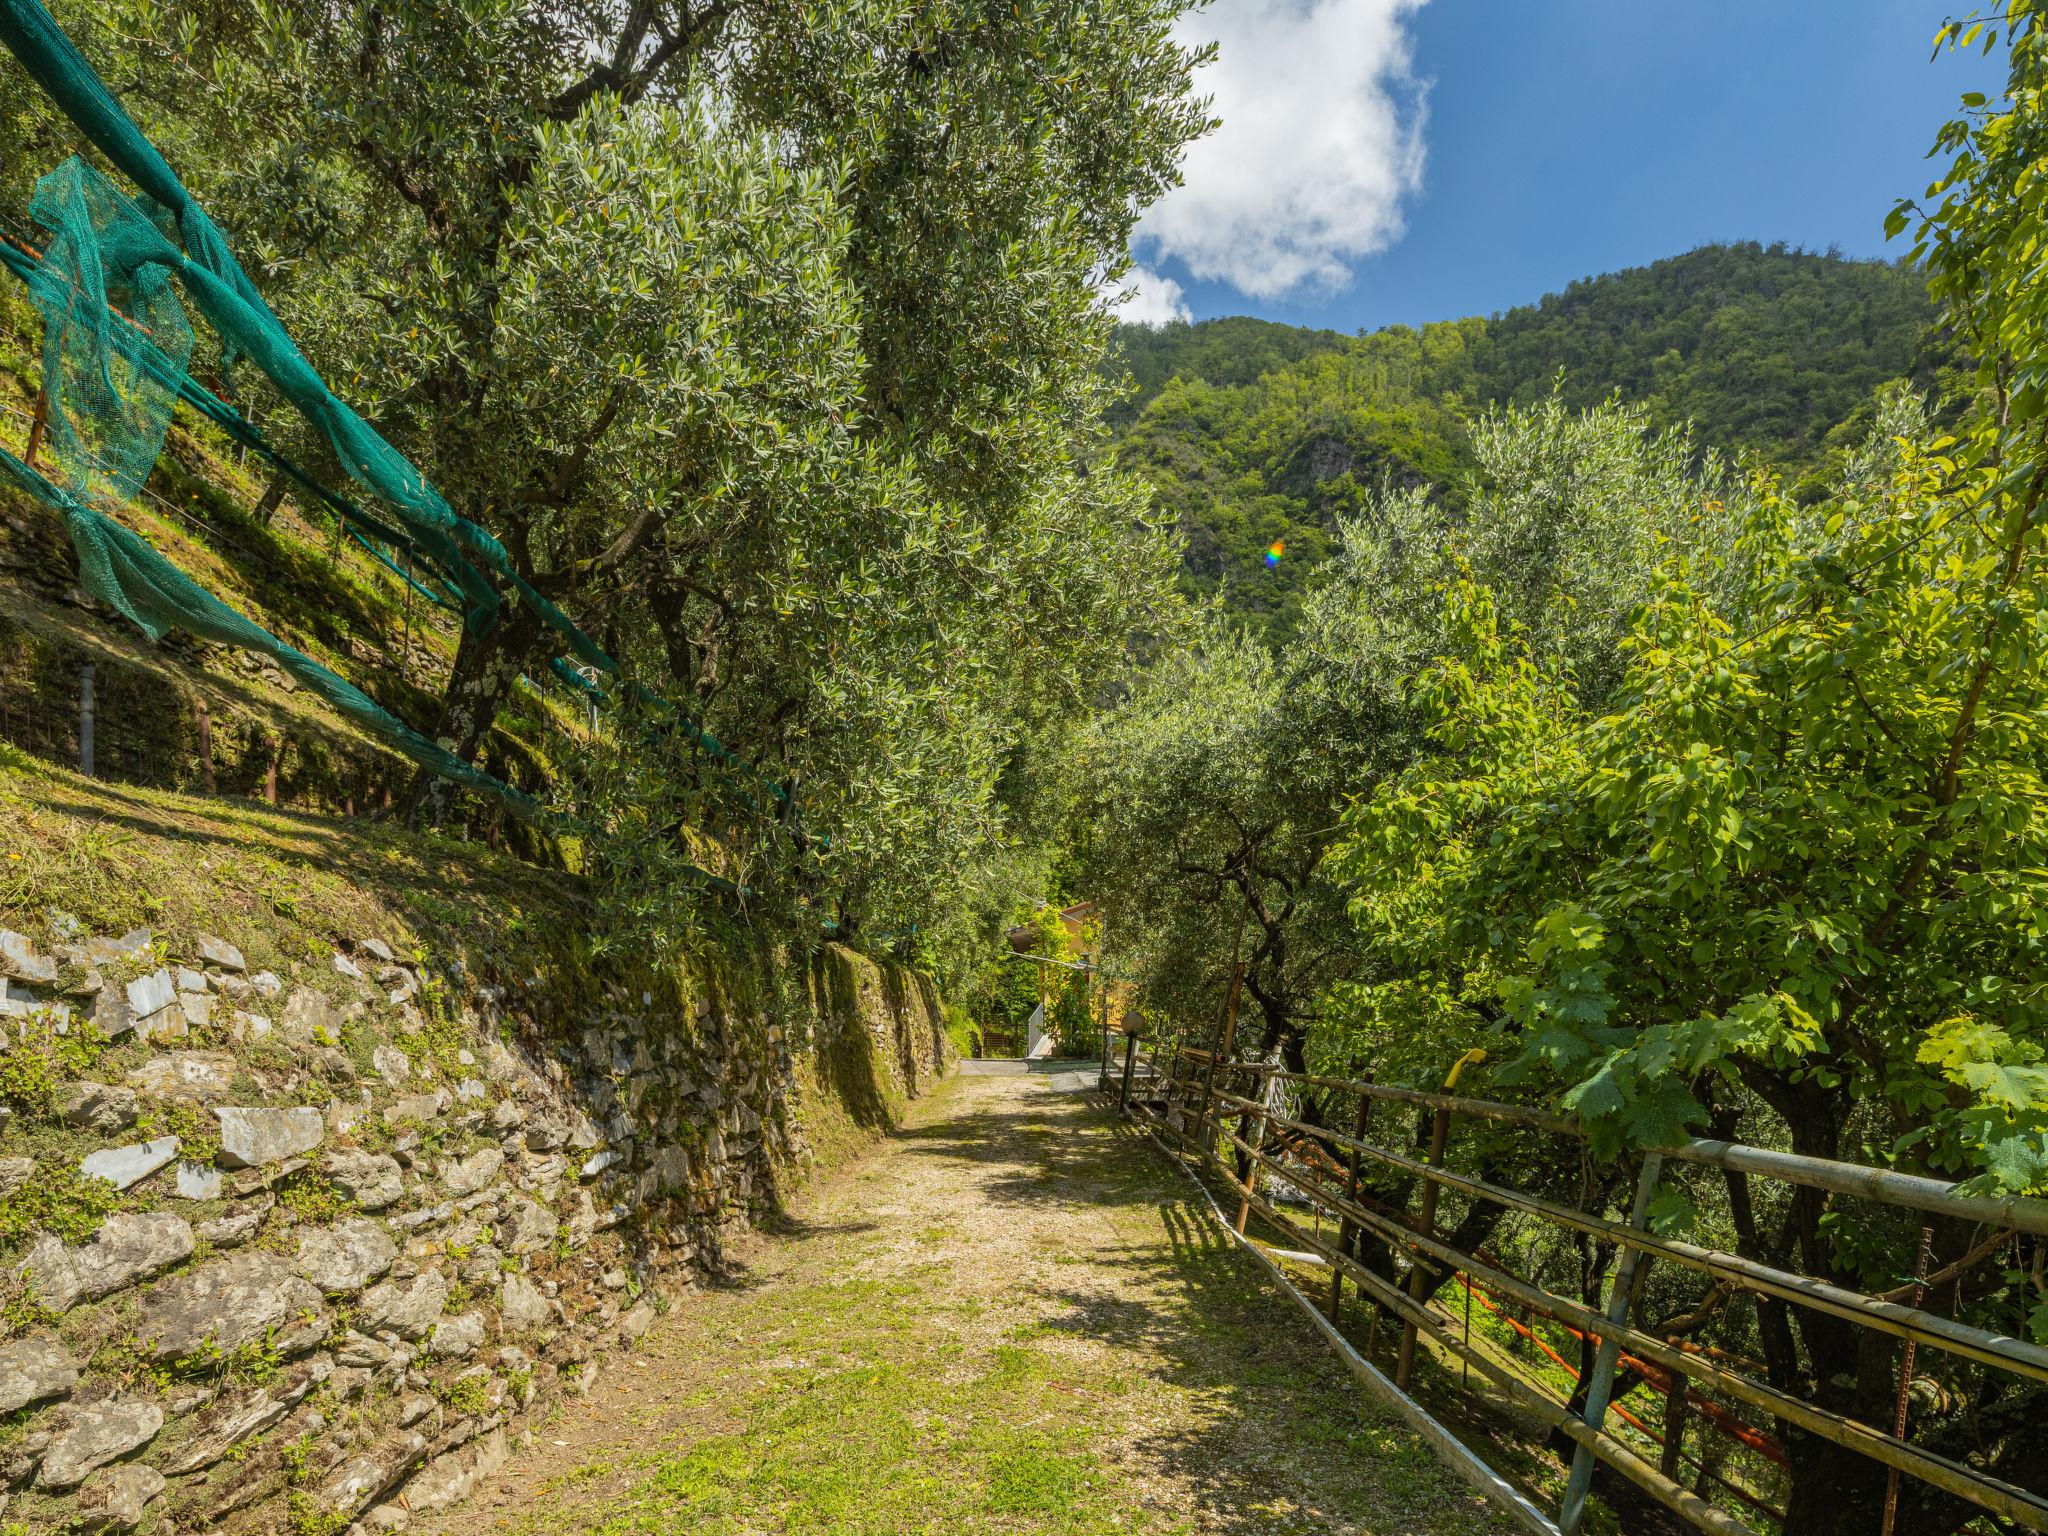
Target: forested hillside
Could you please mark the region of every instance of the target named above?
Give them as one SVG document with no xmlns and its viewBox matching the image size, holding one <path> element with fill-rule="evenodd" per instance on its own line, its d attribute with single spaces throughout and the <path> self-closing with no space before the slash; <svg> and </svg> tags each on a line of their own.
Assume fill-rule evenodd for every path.
<svg viewBox="0 0 2048 1536">
<path fill-rule="evenodd" d="M 1134 387 L 1117 415 L 1119 463 L 1145 477 L 1186 535 L 1185 580 L 1196 593 L 1222 588 L 1231 609 L 1291 631 L 1308 573 L 1328 552 L 1336 522 L 1382 482 L 1428 486 L 1456 508 L 1465 498 L 1472 422 L 1493 404 L 1536 402 L 1557 390 L 1565 404 L 1583 409 L 1613 394 L 1643 405 L 1655 427 L 1691 426 L 1696 448 L 1753 453 L 1797 479 L 1819 466 L 1837 429 L 1865 410 L 1878 385 L 1904 376 L 1929 385 L 1942 356 L 1923 277 L 1902 266 L 1747 244 L 1708 246 L 1661 262 L 1575 283 L 1563 293 L 1497 315 L 1348 337 L 1238 317 L 1158 328 L 1120 327 L 1114 361 Z"/>
<path fill-rule="evenodd" d="M 1866 404 L 1879 384 L 1905 375 L 1929 383 L 1939 354 L 1931 339 L 1937 317 L 1921 272 L 1904 266 L 1746 244 L 1706 246 L 1670 259 L 1574 283 L 1563 293 L 1494 317 L 1474 358 L 1477 400 L 1528 402 L 1547 392 L 1562 369 L 1567 404 L 1590 406 L 1612 391 L 1646 404 L 1659 426 L 1691 422 L 1701 443 L 1726 451 L 1752 447 L 1773 462 L 1802 467 L 1820 451 L 1830 431 Z"/>
<path fill-rule="evenodd" d="M 1177 323 L 1161 326 L 1121 324 L 1116 331 L 1116 355 L 1110 371 L 1115 376 L 1128 375 L 1134 390 L 1106 413 L 1107 420 L 1120 427 L 1135 421 L 1145 405 L 1176 376 L 1222 385 L 1249 384 L 1278 369 L 1314 353 L 1343 348 L 1351 338 L 1339 331 L 1298 327 L 1245 315 L 1206 320 L 1198 324 Z"/>
</svg>

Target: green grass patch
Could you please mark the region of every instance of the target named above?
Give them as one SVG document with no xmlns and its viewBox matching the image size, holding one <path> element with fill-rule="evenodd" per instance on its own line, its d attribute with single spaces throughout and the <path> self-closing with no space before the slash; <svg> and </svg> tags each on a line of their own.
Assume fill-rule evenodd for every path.
<svg viewBox="0 0 2048 1536">
<path fill-rule="evenodd" d="M 0 1254 L 25 1246 L 33 1233 L 50 1233 L 73 1245 L 90 1241 L 109 1214 L 135 1204 L 103 1179 L 81 1176 L 70 1163 L 39 1162 L 25 1182 L 0 1204 Z"/>
<path fill-rule="evenodd" d="M 829 1356 L 769 1374 L 732 1410 L 736 1427 L 641 1456 L 622 1492 L 535 1512 L 516 1528 L 524 1536 L 648 1536 L 684 1528 L 699 1536 L 734 1536 L 767 1530 L 806 1536 L 894 1536 L 898 1533 L 988 1533 L 1024 1530 L 1068 1536 L 1133 1530 L 1108 1477 L 1084 1448 L 1088 1437 L 1023 1427 L 1043 1417 L 1049 1399 L 1071 1417 L 1073 1400 L 1049 1394 L 1050 1362 L 1035 1348 L 1006 1343 L 971 1358 L 950 1332 L 930 1325 L 918 1287 L 892 1282 L 840 1280 L 779 1293 L 742 1307 L 736 1337 L 764 1350 L 806 1340 L 827 1343 Z M 578 1471 L 591 1480 L 613 1468 L 588 1464 Z"/>
</svg>

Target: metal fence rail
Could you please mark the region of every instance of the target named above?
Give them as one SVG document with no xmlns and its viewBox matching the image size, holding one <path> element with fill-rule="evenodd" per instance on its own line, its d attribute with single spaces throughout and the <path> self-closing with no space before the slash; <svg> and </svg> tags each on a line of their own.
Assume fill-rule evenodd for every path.
<svg viewBox="0 0 2048 1536">
<path fill-rule="evenodd" d="M 1729 1252 L 1655 1234 L 1646 1218 L 1669 1159 L 1998 1228 L 2000 1236 L 2048 1237 L 2048 1200 L 1966 1196 L 1941 1180 L 1703 1138 L 1642 1156 L 1629 1219 L 1623 1222 L 1445 1166 L 1453 1121 L 1482 1121 L 1583 1142 L 1576 1125 L 1538 1109 L 1244 1063 L 1184 1045 L 1147 1052 L 1128 1039 L 1119 1062 L 1105 1037 L 1101 1086 L 1119 1105 L 1237 1195 L 1236 1230 L 1255 1212 L 1331 1271 L 1331 1288 L 1321 1307 L 1334 1325 L 1347 1279 L 1402 1326 L 1393 1387 L 1407 1390 L 1418 1340 L 1426 1337 L 1544 1425 L 1573 1441 L 1575 1452 L 1555 1527 L 1566 1536 L 1581 1529 L 1595 1465 L 1607 1466 L 1699 1530 L 1734 1536 L 1755 1531 L 1743 1518 L 1703 1496 L 1713 1484 L 1774 1525 L 1783 1520 L 1763 1497 L 1720 1476 L 1703 1453 L 1697 1490 L 1679 1483 L 1687 1427 L 1721 1433 L 1769 1456 L 1776 1442 L 1739 1419 L 1738 1408 L 1835 1443 L 1888 1469 L 1885 1529 L 1890 1529 L 1900 1477 L 1915 1478 L 2019 1527 L 2048 1532 L 2048 1499 L 1910 1441 L 1904 1419 L 1883 1427 L 1845 1417 L 1758 1380 L 1740 1359 L 1646 1331 L 1637 1310 L 1650 1264 L 1672 1264 L 1704 1274 L 1725 1291 L 1810 1309 L 1905 1341 L 1909 1376 L 1912 1350 L 1927 1347 L 2024 1379 L 2048 1382 L 2048 1349 L 1884 1296 L 1869 1295 Z M 1614 1258 L 1605 1306 L 1593 1307 L 1510 1271 L 1497 1257 L 1452 1246 L 1435 1217 L 1444 1190 L 1609 1248 Z M 1491 1300 L 1523 1309 L 1525 1325 L 1542 1317 L 1598 1347 L 1578 1393 L 1568 1402 L 1472 1340 L 1428 1294 L 1427 1278 L 1438 1273 Z M 1667 1395 L 1661 1456 L 1654 1466 L 1611 1431 L 1610 1396 L 1622 1359 Z M 1371 1139 L 1372 1110 L 1379 1103 L 1430 1113 L 1430 1154 L 1420 1159 Z M 1285 1096 L 1305 1087 L 1354 1098 L 1350 1133 L 1283 1113 Z M 1377 1166 L 1419 1189 L 1415 1210 L 1394 1210 L 1360 1192 L 1362 1174 Z M 1406 1269 L 1405 1284 L 1393 1283 L 1361 1262 L 1365 1240 L 1375 1240 Z M 1319 1213 L 1316 1231 L 1280 1207 L 1268 1189 L 1276 1181 Z M 1631 1414 L 1615 1409 L 1623 1421 L 1659 1438 Z M 1324 1212 L 1338 1222 L 1334 1236 L 1320 1230 Z"/>
</svg>

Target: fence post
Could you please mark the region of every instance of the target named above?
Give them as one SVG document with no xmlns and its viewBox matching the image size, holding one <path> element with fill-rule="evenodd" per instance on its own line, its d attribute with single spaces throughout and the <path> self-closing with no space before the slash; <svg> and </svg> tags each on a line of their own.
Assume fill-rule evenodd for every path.
<svg viewBox="0 0 2048 1536">
<path fill-rule="evenodd" d="M 1220 1063 L 1229 1058 L 1234 1050 L 1234 1038 L 1243 977 L 1243 966 L 1234 960 L 1226 1007 L 1226 1015 L 1218 1048 L 1209 1061 L 1204 1081 L 1202 1106 L 1198 1123 L 1197 1142 L 1199 1151 L 1214 1155 L 1214 1136 L 1212 1127 L 1215 1085 Z"/>
<path fill-rule="evenodd" d="M 1575 1450 L 1557 1523 L 1561 1536 L 1575 1536 L 1582 1525 L 1596 1459 L 1590 1444 L 1580 1441 Z M 1618 1337 L 1606 1336 L 1599 1341 L 1581 1420 L 1597 1434 L 1603 1430 L 1620 1348 Z M 1608 1321 L 1618 1325 L 1628 1321 L 1640 1255 L 1636 1248 L 1623 1245 L 1605 1311 Z M 1629 1225 L 1638 1232 L 1646 1228 L 1650 1201 L 1661 1176 L 1662 1154 L 1647 1152 L 1635 1192 Z"/>
<path fill-rule="evenodd" d="M 1119 1106 L 1120 1112 L 1128 1114 L 1138 1043 L 1138 1036 L 1134 1033 L 1127 1033 Z"/>
<path fill-rule="evenodd" d="M 1688 1378 L 1673 1369 L 1670 1374 L 1663 1421 L 1664 1441 L 1661 1453 L 1659 1471 L 1666 1477 L 1676 1482 L 1682 1468 L 1682 1445 L 1689 1415 Z"/>
<path fill-rule="evenodd" d="M 207 795 L 215 794 L 216 785 L 212 751 L 212 736 L 209 703 L 203 694 L 195 694 L 195 709 L 198 739 L 198 747 L 202 786 Z"/>
<path fill-rule="evenodd" d="M 1244 1186 L 1234 1224 L 1236 1232 L 1241 1236 L 1245 1232 L 1250 1206 L 1252 1193 L 1257 1187 L 1260 1169 L 1257 1155 L 1262 1152 L 1267 1125 L 1267 1112 L 1262 1108 L 1253 1118 L 1253 1123 L 1247 1140 L 1253 1152 L 1246 1170 Z M 1272 1079 L 1266 1078 L 1261 1081 L 1261 1096 L 1270 1096 L 1272 1092 Z"/>
<path fill-rule="evenodd" d="M 87 777 L 93 777 L 95 772 L 94 732 L 95 718 L 94 667 L 88 662 L 80 668 L 79 755 L 80 772 Z"/>
<path fill-rule="evenodd" d="M 1417 1326 L 1413 1320 L 1404 1321 L 1398 1352 L 1395 1385 L 1405 1391 L 1410 1376 L 1417 1337 Z M 1435 1110 L 1428 1164 L 1433 1168 L 1442 1168 L 1446 1151 L 1450 1114 L 1446 1107 Z M 1425 1178 L 1417 1229 L 1424 1237 L 1435 1238 L 1435 1218 L 1440 1188 L 1435 1181 Z M 1427 1280 L 1424 1257 L 1419 1253 L 1412 1255 L 1409 1294 L 1418 1305 L 1422 1304 Z"/>
<path fill-rule="evenodd" d="M 1369 1130 L 1372 1099 L 1369 1093 L 1360 1091 L 1354 1122 L 1353 1140 L 1364 1141 Z M 1346 1201 L 1356 1202 L 1361 1170 L 1362 1153 L 1354 1148 L 1351 1153 L 1345 1187 Z M 1334 1324 L 1339 1318 L 1343 1291 L 1343 1269 L 1333 1264 L 1329 1317 Z M 1356 1229 L 1348 1215 L 1341 1215 L 1337 1253 L 1348 1256 Z M 1368 1070 L 1360 1081 L 1369 1088 L 1374 1076 Z"/>
<path fill-rule="evenodd" d="M 48 400 L 45 388 L 39 386 L 34 406 L 29 433 L 22 461 L 32 468 L 38 468 L 40 450 L 46 433 L 48 418 Z"/>
<path fill-rule="evenodd" d="M 1903 1440 L 1907 1433 L 1910 1389 L 1915 1361 L 1917 1340 L 1907 1338 L 1899 1371 L 1893 1430 L 1894 1437 Z M 1932 1228 L 1924 1225 L 1921 1231 L 1911 1305 L 1918 1310 L 1924 1299 L 1924 1282 L 1931 1256 Z M 1899 1468 L 1895 1465 L 1888 1469 L 1880 1536 L 1893 1536 L 1896 1521 L 1900 1479 Z"/>
</svg>

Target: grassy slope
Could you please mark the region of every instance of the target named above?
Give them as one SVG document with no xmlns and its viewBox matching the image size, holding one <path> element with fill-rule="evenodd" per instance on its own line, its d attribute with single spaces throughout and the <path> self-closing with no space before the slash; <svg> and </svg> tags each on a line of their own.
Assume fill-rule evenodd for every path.
<svg viewBox="0 0 2048 1536">
<path fill-rule="evenodd" d="M 199 797 L 90 780 L 10 752 L 0 759 L 0 922 L 47 938 L 53 911 L 65 911 L 99 933 L 145 925 L 179 945 L 201 928 L 242 946 L 253 970 L 288 958 L 324 960 L 337 943 L 376 934 L 392 944 L 496 970 L 559 948 L 553 937 L 581 926 L 559 876 L 451 837 L 408 833 L 393 825 L 296 813 L 241 799 Z"/>
<path fill-rule="evenodd" d="M 410 766 L 253 656 L 176 637 L 156 647 L 108 611 L 78 606 L 75 560 L 57 514 L 10 487 L 0 489 L 0 642 L 0 703 L 14 723 L 39 705 L 53 756 L 67 757 L 75 667 L 83 659 L 115 669 L 103 682 L 101 770 L 153 783 L 194 787 L 199 781 L 189 713 L 202 696 L 213 710 L 217 769 L 245 790 L 255 779 L 235 761 L 281 733 L 298 753 L 285 767 L 286 794 L 338 808 L 350 782 L 388 786 L 409 776 Z M 254 516 L 269 470 L 182 407 L 142 495 L 107 509 L 217 596 L 416 726 L 431 727 L 458 638 L 455 616 L 427 604 L 360 546 L 338 534 L 326 513 L 288 495 L 268 523 Z M 0 444 L 23 453 L 40 375 L 37 319 L 15 288 L 0 286 Z M 579 719 L 573 704 L 554 693 L 523 690 L 503 720 L 494 750 L 501 763 L 531 760 Z M 123 679 L 136 697 L 124 714 Z M 140 741 L 124 752 L 124 734 Z"/>
</svg>

